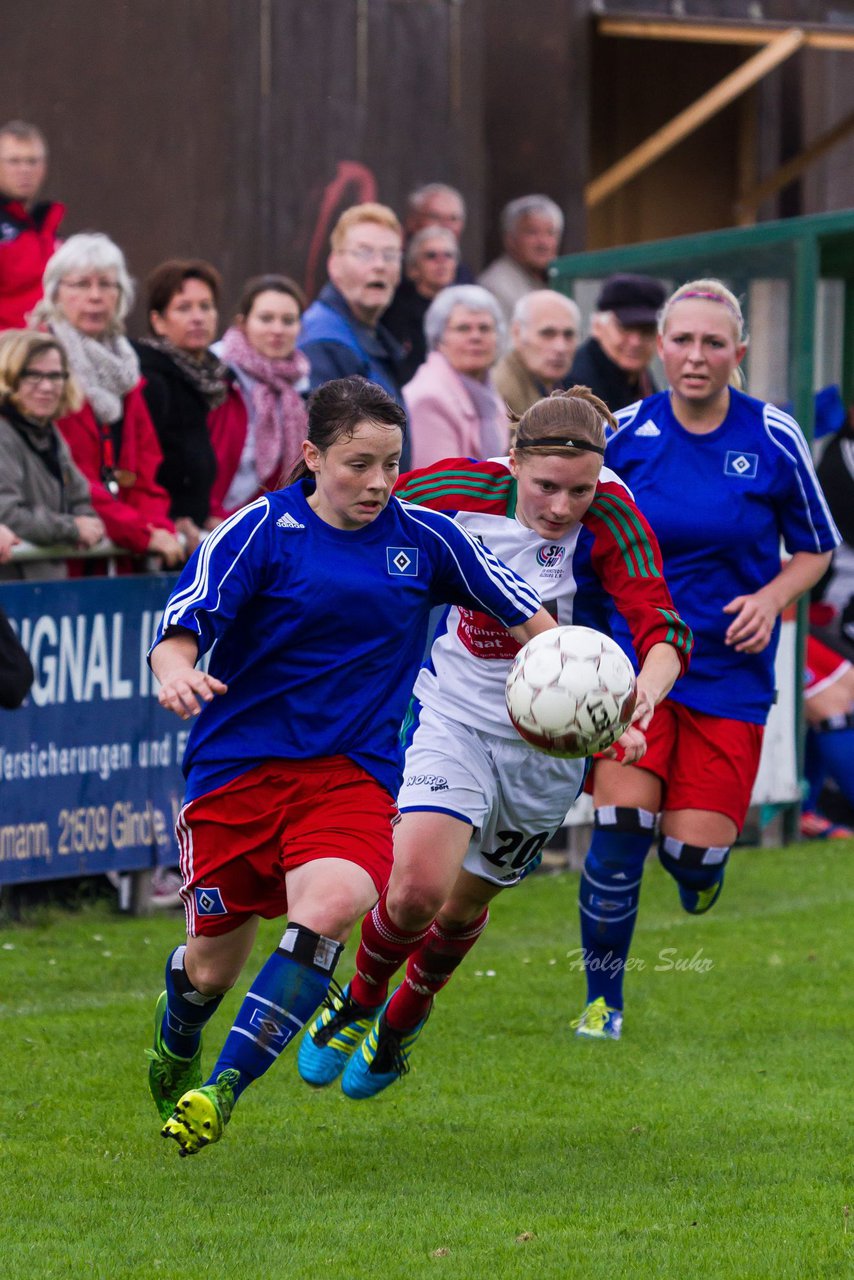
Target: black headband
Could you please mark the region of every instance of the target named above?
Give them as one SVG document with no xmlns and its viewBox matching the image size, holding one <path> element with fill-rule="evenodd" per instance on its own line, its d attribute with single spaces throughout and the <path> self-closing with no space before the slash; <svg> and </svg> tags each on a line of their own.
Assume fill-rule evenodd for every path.
<svg viewBox="0 0 854 1280">
<path fill-rule="evenodd" d="M 525 438 L 517 436 L 515 443 L 516 449 L 543 447 L 556 449 L 561 448 L 572 448 L 578 450 L 590 451 L 604 456 L 606 448 L 587 441 L 556 437 L 547 437 Z"/>
</svg>

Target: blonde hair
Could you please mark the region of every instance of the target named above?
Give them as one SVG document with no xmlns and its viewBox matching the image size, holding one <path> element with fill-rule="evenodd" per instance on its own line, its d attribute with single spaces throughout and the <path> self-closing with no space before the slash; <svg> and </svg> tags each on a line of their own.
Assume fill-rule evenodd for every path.
<svg viewBox="0 0 854 1280">
<path fill-rule="evenodd" d="M 400 222 L 392 209 L 379 203 L 369 202 L 350 207 L 342 213 L 331 233 L 330 244 L 333 252 L 339 252 L 343 247 L 344 241 L 349 230 L 360 223 L 371 223 L 395 232 L 403 240 L 403 232 Z"/>
<path fill-rule="evenodd" d="M 702 278 L 687 282 L 675 290 L 666 301 L 658 317 L 658 334 L 663 335 L 673 306 L 682 300 L 697 299 L 718 303 L 726 309 L 733 324 L 736 344 L 746 344 L 750 341 L 745 329 L 745 323 L 741 306 L 736 296 L 721 281 L 714 278 Z M 741 369 L 736 365 L 729 377 L 729 384 L 739 389 L 745 384 Z"/>
<path fill-rule="evenodd" d="M 46 352 L 54 350 L 59 354 L 63 372 L 70 375 L 64 383 L 62 394 L 55 416 L 60 418 L 80 408 L 84 402 L 83 394 L 70 372 L 67 355 L 61 343 L 51 335 L 29 330 L 9 330 L 0 335 L 0 402 L 10 401 L 17 403 L 17 393 L 22 375 L 30 360 Z"/>
<path fill-rule="evenodd" d="M 574 386 L 567 390 L 556 390 L 548 397 L 537 401 L 520 416 L 510 413 L 510 420 L 516 427 L 514 448 L 517 459 L 520 454 L 542 456 L 553 454 L 575 456 L 585 451 L 557 442 L 568 435 L 595 447 L 594 451 L 604 450 L 607 423 L 613 431 L 617 429 L 616 419 L 603 401 L 584 386 Z M 525 439 L 539 439 L 553 436 L 557 439 L 554 446 L 545 445 L 525 446 Z"/>
</svg>

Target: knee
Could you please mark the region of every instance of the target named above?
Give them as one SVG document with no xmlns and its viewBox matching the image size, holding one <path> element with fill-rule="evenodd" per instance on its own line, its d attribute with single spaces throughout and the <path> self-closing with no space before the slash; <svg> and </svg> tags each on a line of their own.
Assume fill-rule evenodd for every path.
<svg viewBox="0 0 854 1280">
<path fill-rule="evenodd" d="M 390 884 L 386 902 L 387 909 L 394 922 L 406 931 L 414 931 L 430 924 L 444 904 L 446 893 L 444 885 L 425 883 L 407 879 L 394 886 Z"/>
<path fill-rule="evenodd" d="M 326 893 L 322 899 L 317 899 L 310 903 L 301 902 L 298 908 L 293 909 L 301 924 L 322 936 L 341 942 L 346 942 L 356 922 L 364 912 L 361 908 L 356 908 L 352 895 L 346 892 L 336 893 Z"/>
<path fill-rule="evenodd" d="M 240 974 L 240 968 L 235 969 L 230 965 L 222 960 L 206 958 L 192 960 L 188 955 L 185 965 L 187 976 L 195 989 L 203 996 L 212 997 L 224 994 L 234 986 Z"/>
</svg>

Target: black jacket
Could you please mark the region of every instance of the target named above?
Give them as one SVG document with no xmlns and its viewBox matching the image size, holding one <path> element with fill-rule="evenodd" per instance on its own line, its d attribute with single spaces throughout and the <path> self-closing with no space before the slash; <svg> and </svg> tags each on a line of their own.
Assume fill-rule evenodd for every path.
<svg viewBox="0 0 854 1280">
<path fill-rule="evenodd" d="M 19 707 L 29 691 L 34 679 L 34 672 L 28 656 L 18 640 L 5 614 L 0 609 L 0 707 L 12 710 Z"/>
<path fill-rule="evenodd" d="M 170 516 L 173 520 L 188 517 L 201 527 L 209 516 L 211 490 L 216 477 L 217 463 L 208 428 L 208 405 L 202 394 L 167 354 L 144 343 L 133 343 L 139 357 L 144 383 L 143 392 L 163 453 L 163 461 L 156 475 L 157 482 L 171 495 Z"/>
<path fill-rule="evenodd" d="M 604 402 L 613 413 L 645 397 L 655 393 L 658 389 L 647 370 L 640 379 L 630 380 L 627 374 L 609 358 L 597 340 L 592 337 L 579 346 L 564 386 L 582 385 L 587 387 Z"/>
</svg>

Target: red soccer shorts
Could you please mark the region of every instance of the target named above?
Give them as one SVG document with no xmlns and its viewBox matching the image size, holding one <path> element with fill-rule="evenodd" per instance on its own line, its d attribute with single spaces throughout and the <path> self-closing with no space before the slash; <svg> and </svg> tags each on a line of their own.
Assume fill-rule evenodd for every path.
<svg viewBox="0 0 854 1280">
<path fill-rule="evenodd" d="M 286 871 L 321 858 L 341 858 L 365 869 L 381 894 L 388 882 L 392 861 L 392 825 L 398 811 L 389 794 L 376 780 L 344 756 L 319 759 L 268 761 L 183 807 L 176 823 L 188 935 L 214 936 L 229 933 L 254 915 L 272 919 L 287 913 Z"/>
<path fill-rule="evenodd" d="M 721 813 L 730 818 L 741 832 L 746 817 L 759 764 L 764 726 L 705 714 L 666 698 L 656 709 L 647 733 L 647 751 L 635 767 L 653 772 L 663 783 L 662 811 L 696 809 Z"/>
</svg>

